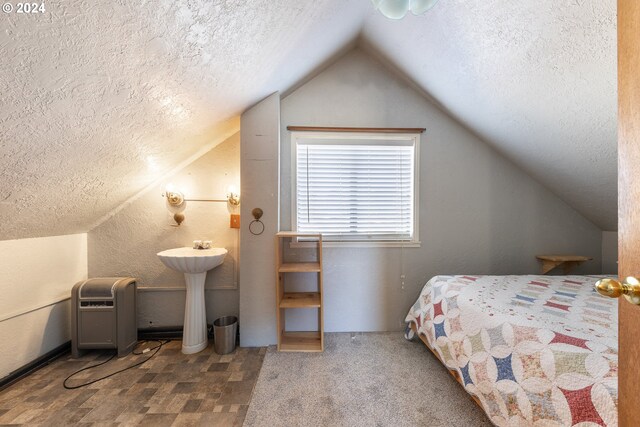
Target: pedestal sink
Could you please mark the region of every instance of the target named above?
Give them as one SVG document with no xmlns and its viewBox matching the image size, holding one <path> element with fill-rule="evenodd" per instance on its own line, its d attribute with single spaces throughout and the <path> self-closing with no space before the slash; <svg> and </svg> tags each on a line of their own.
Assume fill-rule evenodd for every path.
<svg viewBox="0 0 640 427">
<path fill-rule="evenodd" d="M 196 353 L 206 348 L 207 344 L 206 311 L 205 304 L 204 287 L 207 271 L 219 266 L 223 261 L 228 251 L 224 248 L 196 249 L 189 247 L 183 247 L 163 251 L 156 254 L 165 266 L 180 272 L 184 273 L 186 285 L 186 300 L 183 335 L 182 352 L 188 354 Z"/>
</svg>

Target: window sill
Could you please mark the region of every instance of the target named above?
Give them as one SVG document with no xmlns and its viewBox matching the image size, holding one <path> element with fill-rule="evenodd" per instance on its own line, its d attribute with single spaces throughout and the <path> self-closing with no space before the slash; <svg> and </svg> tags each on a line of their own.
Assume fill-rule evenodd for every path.
<svg viewBox="0 0 640 427">
<path fill-rule="evenodd" d="M 323 241 L 323 248 L 372 248 L 376 247 L 385 248 L 383 247 L 392 248 L 417 248 L 421 247 L 421 241 L 410 241 L 406 242 L 396 241 Z M 289 245 L 290 248 L 314 248 L 317 246 L 317 242 L 292 242 Z"/>
</svg>

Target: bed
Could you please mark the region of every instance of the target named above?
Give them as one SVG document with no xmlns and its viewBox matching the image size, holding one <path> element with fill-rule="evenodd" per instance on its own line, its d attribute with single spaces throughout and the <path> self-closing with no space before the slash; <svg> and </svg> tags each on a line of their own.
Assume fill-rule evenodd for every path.
<svg viewBox="0 0 640 427">
<path fill-rule="evenodd" d="M 436 276 L 427 283 L 406 317 L 408 324 L 407 339 L 417 335 L 452 373 L 497 426 L 617 426 L 617 301 L 599 296 L 592 288 L 598 276 Z"/>
</svg>

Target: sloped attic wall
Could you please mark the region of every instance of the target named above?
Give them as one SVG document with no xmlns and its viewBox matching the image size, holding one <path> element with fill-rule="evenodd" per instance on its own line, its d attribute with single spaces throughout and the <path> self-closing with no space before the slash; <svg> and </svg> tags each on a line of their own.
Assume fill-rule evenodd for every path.
<svg viewBox="0 0 640 427">
<path fill-rule="evenodd" d="M 224 199 L 227 189 L 231 185 L 240 188 L 240 137 L 238 132 L 173 176 L 161 180 L 148 192 L 121 210 L 112 217 L 88 233 L 88 268 L 90 277 L 132 276 L 138 279 L 138 324 L 139 328 L 183 325 L 185 298 L 184 275 L 161 264 L 156 254 L 160 251 L 177 247 L 191 246 L 193 240 L 211 240 L 214 246 L 227 248 L 228 252 L 223 264 L 207 274 L 205 297 L 209 324 L 217 317 L 238 314 L 237 266 L 238 260 L 238 230 L 229 228 L 230 207 L 224 202 L 186 202 L 184 222 L 177 228 L 162 196 L 168 182 L 183 192 L 186 199 Z"/>
<path fill-rule="evenodd" d="M 617 230 L 617 45 L 617 0 L 578 1 L 537 0 L 533 1 L 494 0 L 489 1 L 443 0 L 421 17 L 408 16 L 400 22 L 376 17 L 367 20 L 360 35 L 399 69 L 440 102 L 452 115 L 603 230 Z"/>
<path fill-rule="evenodd" d="M 46 3 L 46 14 L 25 19 L 26 14 L 4 14 L 0 24 L 0 94 L 0 236 L 0 240 L 84 232 L 128 198 L 214 138 L 219 121 L 238 114 L 268 94 L 286 89 L 360 37 L 388 58 L 468 126 L 601 227 L 610 231 L 616 228 L 616 193 L 615 0 L 559 2 L 554 0 L 470 2 L 463 0 L 440 1 L 429 13 L 396 21 L 385 18 L 366 0 L 337 2 L 333 0 L 300 1 L 288 0 L 156 2 L 93 2 L 90 8 L 81 0 Z"/>
<path fill-rule="evenodd" d="M 592 256 L 594 260 L 584 265 L 578 273 L 599 273 L 601 265 L 601 230 L 430 102 L 403 79 L 361 50 L 357 49 L 345 55 L 327 69 L 283 99 L 281 106 L 281 228 L 289 229 L 291 222 L 291 154 L 289 125 L 379 127 L 423 127 L 427 129 L 421 138 L 420 165 L 420 248 L 327 248 L 324 252 L 325 270 L 325 326 L 327 331 L 398 330 L 406 313 L 426 281 L 436 274 L 537 274 L 540 269 L 534 255 L 548 253 L 572 253 Z M 302 329 L 313 327 L 296 312 L 286 325 L 298 325 Z"/>
<path fill-rule="evenodd" d="M 121 135 L 115 143 L 110 137 L 98 142 L 86 143 L 81 139 L 56 138 L 53 133 L 35 137 L 36 144 L 28 137 L 12 140 L 8 138 L 0 142 L 0 157 L 0 195 L 0 240 L 61 235 L 86 232 L 112 215 L 143 191 L 162 177 L 192 162 L 239 130 L 239 118 L 233 118 L 214 126 L 205 133 L 185 142 L 182 137 L 173 139 L 171 135 L 163 135 L 165 147 L 161 148 L 150 141 L 155 140 L 154 131 L 146 137 Z"/>
<path fill-rule="evenodd" d="M 0 21 L 0 190 L 0 240 L 68 234 L 85 232 L 132 196 L 221 135 L 226 139 L 239 129 L 227 134 L 220 122 L 229 119 L 278 88 L 287 87 L 357 36 L 365 12 L 374 12 L 367 2 L 353 1 L 336 10 L 334 0 L 302 2 L 288 0 L 222 1 L 159 1 L 151 2 L 66 0 L 46 2 L 44 14 L 2 14 Z"/>
</svg>

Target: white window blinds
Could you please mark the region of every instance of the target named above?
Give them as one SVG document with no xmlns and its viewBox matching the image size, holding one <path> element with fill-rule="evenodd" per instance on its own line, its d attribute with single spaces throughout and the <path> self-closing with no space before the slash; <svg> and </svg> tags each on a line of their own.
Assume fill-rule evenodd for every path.
<svg viewBox="0 0 640 427">
<path fill-rule="evenodd" d="M 348 138 L 328 138 L 296 137 L 296 188 L 295 213 L 298 232 L 321 232 L 327 240 L 369 240 L 373 241 L 396 240 L 412 240 L 414 236 L 414 220 L 415 156 L 418 137 L 414 135 L 386 135 L 373 137 L 352 136 Z"/>
</svg>

